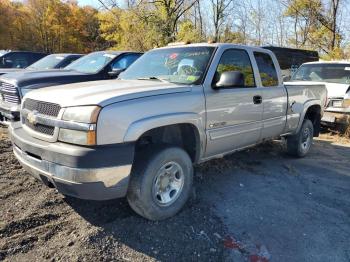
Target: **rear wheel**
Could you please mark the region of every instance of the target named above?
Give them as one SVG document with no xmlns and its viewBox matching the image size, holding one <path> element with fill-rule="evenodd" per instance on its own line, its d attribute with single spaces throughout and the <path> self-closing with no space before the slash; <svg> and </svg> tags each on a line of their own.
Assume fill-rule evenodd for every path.
<svg viewBox="0 0 350 262">
<path fill-rule="evenodd" d="M 151 220 L 161 220 L 172 216 L 179 212 L 189 198 L 192 186 L 193 176 L 193 169 L 192 162 L 189 156 L 183 149 L 175 147 L 165 147 L 154 150 L 149 149 L 139 153 L 134 165 L 129 187 L 127 198 L 130 205 L 135 212 L 144 217 Z"/>
<path fill-rule="evenodd" d="M 313 136 L 314 130 L 312 122 L 308 119 L 305 119 L 299 132 L 295 135 L 287 137 L 287 152 L 291 155 L 299 157 L 304 157 L 309 151 L 311 147 L 313 140 Z"/>
</svg>

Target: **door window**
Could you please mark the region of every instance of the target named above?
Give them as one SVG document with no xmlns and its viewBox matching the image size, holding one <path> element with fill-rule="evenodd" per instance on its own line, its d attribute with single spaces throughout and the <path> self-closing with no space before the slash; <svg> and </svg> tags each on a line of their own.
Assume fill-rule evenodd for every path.
<svg viewBox="0 0 350 262">
<path fill-rule="evenodd" d="M 112 64 L 112 69 L 125 69 L 127 68 L 142 55 L 140 54 L 130 54 L 122 57 L 116 61 Z"/>
<path fill-rule="evenodd" d="M 261 78 L 262 84 L 265 87 L 273 87 L 278 86 L 279 83 L 276 69 L 272 59 L 270 55 L 266 53 L 254 52 L 254 56 L 256 60 L 258 66 L 259 72 Z"/>
<path fill-rule="evenodd" d="M 226 50 L 223 54 L 221 58 L 218 66 L 216 72 L 214 81 L 216 82 L 219 81 L 220 77 L 223 72 L 232 71 L 237 71 L 241 72 L 244 76 L 244 83 L 245 83 L 243 87 L 255 87 L 255 80 L 253 70 L 250 59 L 248 54 L 245 50 L 237 49 L 229 49 L 231 50 Z"/>
<path fill-rule="evenodd" d="M 5 60 L 5 63 L 6 67 L 11 68 L 24 68 L 30 65 L 29 61 L 28 60 L 27 54 L 23 53 L 11 53 L 9 54 L 4 56 Z"/>
</svg>

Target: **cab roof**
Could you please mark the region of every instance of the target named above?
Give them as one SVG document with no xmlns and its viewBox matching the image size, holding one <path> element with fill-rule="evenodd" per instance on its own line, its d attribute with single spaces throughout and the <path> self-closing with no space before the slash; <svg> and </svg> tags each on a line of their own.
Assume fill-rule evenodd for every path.
<svg viewBox="0 0 350 262">
<path fill-rule="evenodd" d="M 305 65 L 310 64 L 350 64 L 350 61 L 346 60 L 338 60 L 336 61 L 322 61 L 310 62 L 304 63 Z"/>
<path fill-rule="evenodd" d="M 182 43 L 172 43 L 168 45 L 163 47 L 157 48 L 155 49 L 160 49 L 177 48 L 196 47 L 216 47 L 214 48 L 223 47 L 227 47 L 244 49 L 248 49 L 265 52 L 266 53 L 273 53 L 273 52 L 267 49 L 261 47 L 255 46 L 241 45 L 229 43 L 192 43 L 188 44 Z"/>
</svg>

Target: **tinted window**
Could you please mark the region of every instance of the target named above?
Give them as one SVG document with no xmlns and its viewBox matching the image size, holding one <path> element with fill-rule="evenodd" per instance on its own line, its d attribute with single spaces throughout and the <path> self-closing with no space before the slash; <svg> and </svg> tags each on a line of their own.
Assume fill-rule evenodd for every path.
<svg viewBox="0 0 350 262">
<path fill-rule="evenodd" d="M 228 71 L 237 71 L 241 72 L 244 76 L 245 86 L 243 87 L 255 87 L 255 82 L 253 70 L 249 56 L 247 52 L 243 50 L 235 49 L 231 49 L 224 52 L 221 58 L 218 66 L 216 71 L 215 80 L 213 81 L 217 82 L 220 78 L 221 74 Z"/>
<path fill-rule="evenodd" d="M 113 63 L 112 68 L 113 69 L 125 69 L 127 68 L 142 55 L 140 54 L 130 54 L 122 57 Z"/>
<path fill-rule="evenodd" d="M 278 86 L 278 78 L 276 69 L 272 59 L 270 55 L 266 53 L 253 52 L 258 66 L 259 72 L 263 86 L 268 87 L 274 86 Z"/>
<path fill-rule="evenodd" d="M 30 59 L 27 54 L 23 53 L 11 53 L 4 56 L 4 58 L 5 66 L 3 67 L 10 68 L 24 68 L 30 65 L 30 61 L 27 61 Z"/>
</svg>

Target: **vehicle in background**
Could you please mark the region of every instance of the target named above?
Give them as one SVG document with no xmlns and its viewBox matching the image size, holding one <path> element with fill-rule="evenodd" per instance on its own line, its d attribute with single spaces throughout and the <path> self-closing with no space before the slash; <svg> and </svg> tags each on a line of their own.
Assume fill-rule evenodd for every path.
<svg viewBox="0 0 350 262">
<path fill-rule="evenodd" d="M 23 70 L 37 70 L 56 69 L 60 69 L 65 67 L 69 65 L 69 64 L 83 56 L 84 55 L 78 54 L 68 54 L 62 53 L 64 54 L 54 54 L 48 55 L 27 67 L 25 68 L 8 68 L 0 69 L 0 75 L 6 74 L 9 73 L 19 72 Z"/>
<path fill-rule="evenodd" d="M 19 110 L 22 97 L 27 93 L 35 89 L 56 85 L 80 82 L 117 78 L 119 73 L 123 71 L 142 55 L 142 53 L 136 52 L 102 51 L 94 52 L 80 58 L 61 70 L 57 69 L 36 71 L 26 71 L 8 74 L 6 74 L 0 77 L 0 123 L 7 124 L 11 121 L 19 121 Z"/>
<path fill-rule="evenodd" d="M 326 85 L 328 96 L 327 104 L 325 109 L 325 113 L 322 119 L 322 124 L 339 126 L 337 128 L 344 132 L 350 124 L 350 62 L 346 61 L 331 61 L 329 62 L 316 62 L 303 64 L 293 76 L 292 81 L 322 82 Z"/>
<path fill-rule="evenodd" d="M 24 97 L 21 110 L 21 122 L 10 123 L 10 132 L 14 153 L 25 169 L 35 177 L 64 194 L 85 199 L 103 200 L 127 196 L 130 205 L 138 214 L 152 220 L 165 219 L 177 213 L 185 204 L 192 191 L 193 165 L 234 152 L 277 137 L 286 137 L 288 153 L 301 158 L 309 152 L 314 136 L 318 136 L 326 97 L 326 90 L 323 84 L 293 83 L 283 84 L 278 63 L 272 52 L 266 49 L 228 44 L 191 44 L 160 48 L 148 52 L 139 59 L 115 81 L 102 81 L 79 83 L 41 89 L 31 92 Z"/>
<path fill-rule="evenodd" d="M 280 65 L 281 70 L 284 80 L 289 80 L 290 78 L 302 64 L 309 62 L 319 61 L 319 55 L 317 51 L 313 51 L 300 49 L 287 48 L 283 47 L 267 46 L 262 47 L 269 50 L 274 53 Z"/>
<path fill-rule="evenodd" d="M 20 51 L 19 51 L 0 50 L 0 68 L 25 68 L 29 66 L 35 62 L 41 59 L 46 56 L 47 56 L 47 54 L 38 52 Z"/>
</svg>

